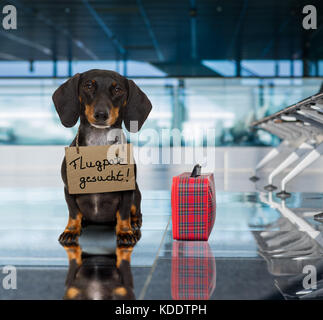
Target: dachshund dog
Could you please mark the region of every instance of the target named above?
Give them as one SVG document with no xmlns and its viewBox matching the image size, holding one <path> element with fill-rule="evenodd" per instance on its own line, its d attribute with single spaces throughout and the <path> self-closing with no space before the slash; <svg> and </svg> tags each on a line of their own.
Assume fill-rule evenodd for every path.
<svg viewBox="0 0 323 320">
<path fill-rule="evenodd" d="M 78 245 L 64 246 L 67 253 L 69 261 L 69 266 L 65 283 L 65 291 L 64 300 L 71 300 L 135 300 L 133 284 L 133 278 L 130 265 L 131 251 L 129 248 L 121 247 L 116 249 L 116 254 L 95 255 L 82 252 L 82 248 Z"/>
<path fill-rule="evenodd" d="M 110 71 L 93 69 L 83 73 L 75 75 L 59 87 L 54 93 L 52 98 L 57 112 L 62 123 L 66 127 L 73 127 L 80 118 L 78 140 L 79 146 L 107 145 L 118 143 L 125 143 L 125 136 L 121 127 L 123 122 L 128 131 L 135 132 L 141 128 L 152 108 L 151 103 L 147 97 L 133 81 L 127 79 L 116 72 Z M 61 169 L 61 173 L 65 188 L 65 197 L 69 212 L 69 218 L 67 226 L 59 238 L 60 243 L 67 245 L 75 243 L 80 235 L 82 227 L 82 222 L 91 223 L 116 223 L 117 244 L 131 247 L 137 242 L 141 235 L 140 231 L 142 220 L 141 207 L 140 209 L 141 195 L 137 183 L 135 185 L 135 190 L 89 194 L 69 194 L 67 185 L 66 164 L 66 159 L 64 158 Z M 70 146 L 76 146 L 76 136 Z"/>
</svg>

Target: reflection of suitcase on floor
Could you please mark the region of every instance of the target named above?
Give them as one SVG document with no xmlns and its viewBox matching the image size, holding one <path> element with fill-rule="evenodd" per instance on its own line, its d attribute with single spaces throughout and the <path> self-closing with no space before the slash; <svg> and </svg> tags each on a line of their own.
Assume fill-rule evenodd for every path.
<svg viewBox="0 0 323 320">
<path fill-rule="evenodd" d="M 216 268 L 215 259 L 207 242 L 203 242 L 173 241 L 172 258 L 172 279 L 171 286 L 172 298 L 175 300 L 184 300 L 182 299 L 191 300 L 210 299 L 216 285 Z"/>
<path fill-rule="evenodd" d="M 172 222 L 173 238 L 177 240 L 208 240 L 210 234 L 214 225 L 216 209 L 214 177 L 212 173 L 204 174 L 202 175 L 196 174 L 196 170 L 201 168 L 196 166 L 191 174 L 189 173 L 184 173 L 178 176 L 173 177 L 172 190 L 171 196 L 172 200 Z"/>
</svg>

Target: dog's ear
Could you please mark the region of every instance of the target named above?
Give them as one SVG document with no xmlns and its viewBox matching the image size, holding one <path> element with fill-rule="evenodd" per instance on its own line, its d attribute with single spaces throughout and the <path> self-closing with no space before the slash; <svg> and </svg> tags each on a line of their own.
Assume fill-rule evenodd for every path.
<svg viewBox="0 0 323 320">
<path fill-rule="evenodd" d="M 135 132 L 139 131 L 149 114 L 152 108 L 151 102 L 148 98 L 132 80 L 127 80 L 128 84 L 128 97 L 126 105 L 124 110 L 123 119 L 125 126 L 129 132 Z M 133 125 L 130 123 L 136 121 L 138 122 Z"/>
<path fill-rule="evenodd" d="M 66 127 L 73 127 L 77 123 L 80 113 L 80 104 L 78 96 L 78 87 L 80 76 L 78 72 L 76 75 L 75 75 L 60 86 L 54 93 L 52 97 L 56 110 L 62 123 Z"/>
</svg>

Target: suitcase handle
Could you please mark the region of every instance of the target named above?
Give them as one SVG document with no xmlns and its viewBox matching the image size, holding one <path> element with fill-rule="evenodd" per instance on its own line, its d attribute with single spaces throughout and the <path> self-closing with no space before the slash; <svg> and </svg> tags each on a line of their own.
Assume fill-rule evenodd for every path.
<svg viewBox="0 0 323 320">
<path fill-rule="evenodd" d="M 201 166 L 198 164 L 196 164 L 193 169 L 190 177 L 194 177 L 193 178 L 197 177 L 201 175 Z"/>
</svg>

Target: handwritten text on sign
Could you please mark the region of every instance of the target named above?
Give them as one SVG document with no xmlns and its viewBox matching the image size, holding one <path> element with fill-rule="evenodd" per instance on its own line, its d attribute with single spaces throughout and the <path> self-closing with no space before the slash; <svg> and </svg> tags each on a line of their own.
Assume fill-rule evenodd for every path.
<svg viewBox="0 0 323 320">
<path fill-rule="evenodd" d="M 66 147 L 65 150 L 67 174 L 68 188 L 70 194 L 90 193 L 99 193 L 116 191 L 133 190 L 135 189 L 134 165 L 132 144 L 117 144 L 115 145 L 93 146 L 79 147 L 79 154 L 76 147 Z"/>
</svg>

